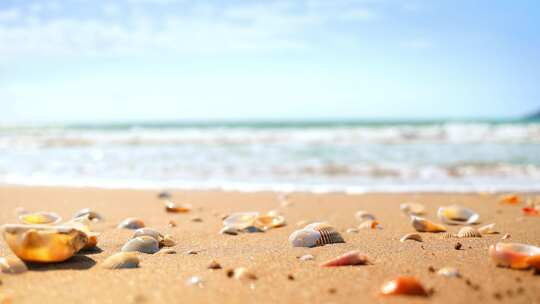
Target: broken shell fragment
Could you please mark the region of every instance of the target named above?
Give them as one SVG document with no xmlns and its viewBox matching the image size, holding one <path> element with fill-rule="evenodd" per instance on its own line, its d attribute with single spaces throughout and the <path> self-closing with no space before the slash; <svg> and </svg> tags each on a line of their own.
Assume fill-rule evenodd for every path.
<svg viewBox="0 0 540 304">
<path fill-rule="evenodd" d="M 93 222 L 97 222 L 103 220 L 103 218 L 101 215 L 94 211 L 88 208 L 84 208 L 86 209 L 82 209 L 75 213 L 75 214 L 73 217 L 73 219 L 82 218 L 80 217 L 86 218 L 91 221 Z"/>
<path fill-rule="evenodd" d="M 381 229 L 381 227 L 378 221 L 374 220 L 367 220 L 363 222 L 357 227 L 360 229 Z"/>
<path fill-rule="evenodd" d="M 412 216 L 411 219 L 412 226 L 418 231 L 421 232 L 445 232 L 446 228 L 443 226 L 432 222 L 426 219 L 420 217 Z"/>
<path fill-rule="evenodd" d="M 410 203 L 404 203 L 400 204 L 400 210 L 407 215 L 421 215 L 425 213 L 425 208 L 423 205 L 416 203 L 408 202 Z"/>
<path fill-rule="evenodd" d="M 358 233 L 359 231 L 359 229 L 355 228 L 348 228 L 346 231 L 346 233 Z"/>
<path fill-rule="evenodd" d="M 51 224 L 55 224 L 61 221 L 61 217 L 55 213 L 50 212 L 46 212 L 40 211 L 41 212 L 27 213 L 23 214 L 18 217 L 21 222 L 28 225 L 38 225 Z"/>
<path fill-rule="evenodd" d="M 159 243 L 161 246 L 168 247 L 172 247 L 176 245 L 176 242 L 171 235 L 165 235 L 161 240 Z"/>
<path fill-rule="evenodd" d="M 193 276 L 187 279 L 189 280 L 186 281 L 186 285 L 191 286 L 197 286 L 201 288 L 202 288 L 204 284 L 203 284 L 204 282 L 202 278 L 197 276 Z"/>
<path fill-rule="evenodd" d="M 497 243 L 489 247 L 489 254 L 492 259 L 497 265 L 497 266 L 508 267 L 515 269 L 526 269 L 536 265 L 533 264 L 539 259 L 540 253 L 540 248 L 532 245 L 517 243 Z"/>
<path fill-rule="evenodd" d="M 368 257 L 364 254 L 359 251 L 351 251 L 335 258 L 329 260 L 321 264 L 320 266 L 325 267 L 347 266 L 358 265 L 364 265 L 368 263 Z"/>
<path fill-rule="evenodd" d="M 117 226 L 117 228 L 126 229 L 130 229 L 134 230 L 142 228 L 146 227 L 145 226 L 144 222 L 140 219 L 136 218 L 128 218 L 124 220 Z"/>
<path fill-rule="evenodd" d="M 156 241 L 161 242 L 163 238 L 163 235 L 157 231 L 151 228 L 140 228 L 136 230 L 132 238 L 135 238 L 141 236 L 148 236 L 154 238 Z"/>
<path fill-rule="evenodd" d="M 226 227 L 230 227 L 235 228 L 239 230 L 243 229 L 249 226 L 252 226 L 255 220 L 259 215 L 259 213 L 257 212 L 239 212 L 228 215 L 223 221 L 223 225 Z"/>
<path fill-rule="evenodd" d="M 140 236 L 129 240 L 121 249 L 122 252 L 140 252 L 149 254 L 153 254 L 159 251 L 159 243 L 154 238 L 147 236 Z"/>
<path fill-rule="evenodd" d="M 188 204 L 177 204 L 172 201 L 169 200 L 165 202 L 165 209 L 167 212 L 174 213 L 186 213 L 192 210 L 192 206 Z"/>
<path fill-rule="evenodd" d="M 28 271 L 28 269 L 24 262 L 19 259 L 20 258 L 12 257 L 0 257 L 0 269 L 2 273 L 11 274 L 19 274 Z"/>
<path fill-rule="evenodd" d="M 322 246 L 327 244 L 338 243 L 344 243 L 344 240 L 337 230 L 331 226 L 325 223 L 313 223 L 300 230 L 294 231 L 289 237 L 289 241 L 293 247 L 309 247 Z"/>
<path fill-rule="evenodd" d="M 423 241 L 421 235 L 416 233 L 411 233 L 404 235 L 400 240 L 400 242 L 404 242 L 408 240 L 413 240 L 418 242 L 422 242 Z"/>
<path fill-rule="evenodd" d="M 479 214 L 472 210 L 458 205 L 450 205 L 452 206 L 439 207 L 437 214 L 439 218 L 443 223 L 456 225 L 461 224 L 473 224 L 477 222 L 479 218 Z"/>
<path fill-rule="evenodd" d="M 482 234 L 498 234 L 498 233 L 495 229 L 496 224 L 494 223 L 490 224 L 489 224 L 482 227 L 478 228 L 478 232 Z"/>
<path fill-rule="evenodd" d="M 376 219 L 374 215 L 371 214 L 366 211 L 362 210 L 356 212 L 355 217 L 359 222 L 363 222 L 367 220 L 374 220 Z"/>
<path fill-rule="evenodd" d="M 457 236 L 459 238 L 469 238 L 482 237 L 482 236 L 475 228 L 468 226 L 464 227 L 463 227 L 458 231 Z"/>
<path fill-rule="evenodd" d="M 72 227 L 66 226 L 30 225 L 5 225 L 3 229 L 3 236 L 6 242 L 13 252 L 17 256 L 24 261 L 49 263 L 47 262 L 60 262 L 68 259 L 84 247 L 88 241 L 88 236 L 82 231 Z"/>
<path fill-rule="evenodd" d="M 139 259 L 135 253 L 131 252 L 121 252 L 113 255 L 109 257 L 103 262 L 102 267 L 109 269 L 120 269 L 135 268 L 139 267 L 139 263 L 140 263 Z"/>
<path fill-rule="evenodd" d="M 380 289 L 380 293 L 383 295 L 399 295 L 422 296 L 427 296 L 427 292 L 422 285 L 416 278 L 408 276 L 400 276 L 395 279 L 385 282 Z"/>
<path fill-rule="evenodd" d="M 447 277 L 454 277 L 458 278 L 462 276 L 461 275 L 458 269 L 454 267 L 443 267 L 445 268 L 441 268 L 437 273 L 439 275 Z"/>
</svg>

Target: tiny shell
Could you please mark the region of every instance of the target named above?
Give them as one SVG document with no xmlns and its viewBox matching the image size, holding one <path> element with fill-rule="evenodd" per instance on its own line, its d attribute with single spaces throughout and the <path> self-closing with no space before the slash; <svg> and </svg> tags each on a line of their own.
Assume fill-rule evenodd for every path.
<svg viewBox="0 0 540 304">
<path fill-rule="evenodd" d="M 191 211 L 192 207 L 191 205 L 185 204 L 177 204 L 172 201 L 166 201 L 165 204 L 165 209 L 167 212 L 174 213 L 186 213 L 190 211 Z"/>
<path fill-rule="evenodd" d="M 439 218 L 443 223 L 456 225 L 459 224 L 473 224 L 477 222 L 479 218 L 479 214 L 472 210 L 458 205 L 453 205 L 449 206 L 439 207 L 437 214 Z"/>
<path fill-rule="evenodd" d="M 233 277 L 238 280 L 243 281 L 250 281 L 257 280 L 257 276 L 252 272 L 246 268 L 242 267 L 240 267 L 233 270 Z"/>
<path fill-rule="evenodd" d="M 521 202 L 521 198 L 518 195 L 514 194 L 507 194 L 509 195 L 502 196 L 499 200 L 500 202 L 505 204 L 516 205 L 520 203 Z"/>
<path fill-rule="evenodd" d="M 157 231 L 151 228 L 140 228 L 135 231 L 133 236 L 131 237 L 134 238 L 141 236 L 148 236 L 154 238 L 156 241 L 161 242 L 163 238 L 163 235 Z"/>
<path fill-rule="evenodd" d="M 421 234 L 414 233 L 410 233 L 405 235 L 400 239 L 400 242 L 404 242 L 408 240 L 412 240 L 416 241 L 421 242 L 423 241 L 421 236 L 419 235 Z"/>
<path fill-rule="evenodd" d="M 461 277 L 461 275 L 458 269 L 454 267 L 446 267 L 442 268 L 436 273 L 442 276 L 449 277 L 457 277 L 457 278 Z"/>
<path fill-rule="evenodd" d="M 140 219 L 136 218 L 128 218 L 124 220 L 117 226 L 117 228 L 128 229 L 136 230 L 137 229 L 144 228 L 145 226 L 144 222 Z"/>
<path fill-rule="evenodd" d="M 141 236 L 129 240 L 121 249 L 122 252 L 140 252 L 144 253 L 151 254 L 155 253 L 159 251 L 159 243 L 154 238 L 147 236 Z"/>
<path fill-rule="evenodd" d="M 508 267 L 516 269 L 525 269 L 535 265 L 529 263 L 536 261 L 535 260 L 540 256 L 540 248 L 532 245 L 516 243 L 497 243 L 490 246 L 489 249 L 489 254 L 493 261 L 499 266 Z"/>
<path fill-rule="evenodd" d="M 442 225 L 436 224 L 426 219 L 420 217 L 412 216 L 411 219 L 412 226 L 418 231 L 421 232 L 445 232 L 446 228 Z"/>
<path fill-rule="evenodd" d="M 381 229 L 381 226 L 380 226 L 378 221 L 374 220 L 367 220 L 363 222 L 357 227 L 360 229 Z"/>
<path fill-rule="evenodd" d="M 347 230 L 346 228 L 346 233 L 358 233 L 359 231 L 359 229 L 355 228 L 348 228 Z"/>
<path fill-rule="evenodd" d="M 249 226 L 252 226 L 255 220 L 259 215 L 259 213 L 257 212 L 238 212 L 228 215 L 223 221 L 223 225 L 227 227 L 232 227 L 238 229 L 243 229 Z"/>
<path fill-rule="evenodd" d="M 450 233 L 446 232 L 447 233 L 442 233 L 441 236 L 441 238 L 445 239 L 449 239 L 451 238 L 458 237 L 454 234 Z"/>
<path fill-rule="evenodd" d="M 223 267 L 215 260 L 211 260 L 208 265 L 207 268 L 210 269 L 220 269 Z"/>
<path fill-rule="evenodd" d="M 197 286 L 202 288 L 204 282 L 202 278 L 197 276 L 193 276 L 189 278 L 188 279 L 186 282 L 187 285 L 193 286 Z"/>
<path fill-rule="evenodd" d="M 36 225 L 51 224 L 55 224 L 61 221 L 61 217 L 57 214 L 52 212 L 47 212 L 39 211 L 41 212 L 27 213 L 23 214 L 18 217 L 21 222 L 28 225 Z"/>
<path fill-rule="evenodd" d="M 91 221 L 96 222 L 103 220 L 103 218 L 101 215 L 94 211 L 88 208 L 84 208 L 86 209 L 82 209 L 75 213 L 75 214 L 73 217 L 73 219 L 78 219 L 76 218 L 84 217 Z"/>
<path fill-rule="evenodd" d="M 416 203 L 408 202 L 410 203 L 404 203 L 400 204 L 400 210 L 407 215 L 421 215 L 425 213 L 425 208 L 423 205 Z"/>
<path fill-rule="evenodd" d="M 463 227 L 458 231 L 457 236 L 459 238 L 471 238 L 480 237 L 482 236 L 475 228 L 468 226 L 464 227 Z"/>
<path fill-rule="evenodd" d="M 314 258 L 314 256 L 310 254 L 305 254 L 307 255 L 304 255 L 300 257 L 299 256 L 299 260 L 303 261 L 307 261 L 315 259 Z"/>
<path fill-rule="evenodd" d="M 236 235 L 238 234 L 238 230 L 236 228 L 230 227 L 224 227 L 218 232 L 221 234 Z"/>
<path fill-rule="evenodd" d="M 364 265 L 368 263 L 368 257 L 364 254 L 359 251 L 351 251 L 335 258 L 329 260 L 321 264 L 320 266 L 325 267 L 345 266 L 360 265 Z"/>
<path fill-rule="evenodd" d="M 498 234 L 498 233 L 495 229 L 496 224 L 494 223 L 490 224 L 489 224 L 482 227 L 478 228 L 478 232 L 479 232 L 482 234 Z"/>
<path fill-rule="evenodd" d="M 419 281 L 413 277 L 407 276 L 400 276 L 395 279 L 385 282 L 380 289 L 380 293 L 383 295 L 400 295 L 423 296 L 427 296 L 427 292 Z"/>
<path fill-rule="evenodd" d="M 171 247 L 176 245 L 176 241 L 173 239 L 171 235 L 165 235 L 159 243 L 162 246 L 167 247 Z"/>
<path fill-rule="evenodd" d="M 356 211 L 355 217 L 359 222 L 363 222 L 367 220 L 376 220 L 375 216 L 371 214 L 366 211 L 362 210 L 361 210 L 357 212 Z"/>
<path fill-rule="evenodd" d="M 139 267 L 139 259 L 135 253 L 131 252 L 120 252 L 108 257 L 103 263 L 102 267 L 109 269 L 120 269 L 135 268 Z"/>
<path fill-rule="evenodd" d="M 28 271 L 28 269 L 24 262 L 22 262 L 19 258 L 13 257 L 0 257 L 0 269 L 2 273 L 11 274 L 19 274 Z"/>
<path fill-rule="evenodd" d="M 322 246 L 326 244 L 339 243 L 343 243 L 345 242 L 340 234 L 331 226 L 325 223 L 313 223 L 300 230 L 294 231 L 289 237 L 289 241 L 293 247 L 309 247 Z"/>
<path fill-rule="evenodd" d="M 501 239 L 504 240 L 508 239 L 512 236 L 511 235 L 507 233 L 508 234 L 504 234 Z"/>
</svg>

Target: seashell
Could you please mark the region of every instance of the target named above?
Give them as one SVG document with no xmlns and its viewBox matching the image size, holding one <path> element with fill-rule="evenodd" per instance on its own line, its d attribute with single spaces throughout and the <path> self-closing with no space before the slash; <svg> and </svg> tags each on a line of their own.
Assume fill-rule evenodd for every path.
<svg viewBox="0 0 540 304">
<path fill-rule="evenodd" d="M 226 217 L 223 221 L 223 225 L 227 227 L 232 227 L 238 229 L 243 229 L 249 226 L 252 226 L 255 220 L 259 215 L 259 213 L 255 212 L 237 212 L 239 213 L 234 213 Z"/>
<path fill-rule="evenodd" d="M 304 255 L 298 258 L 302 261 L 305 261 L 314 260 L 314 256 L 310 254 L 305 254 L 307 255 Z"/>
<path fill-rule="evenodd" d="M 89 227 L 86 225 L 76 221 L 69 221 L 62 225 L 65 226 L 72 227 L 83 232 L 87 235 L 88 239 L 86 244 L 85 245 L 81 250 L 87 250 L 95 248 L 97 245 L 98 241 L 97 237 L 101 234 L 94 232 L 90 231 Z"/>
<path fill-rule="evenodd" d="M 159 243 L 162 246 L 167 247 L 171 247 L 176 245 L 176 241 L 173 239 L 171 235 L 165 235 Z"/>
<path fill-rule="evenodd" d="M 511 235 L 507 233 L 508 234 L 504 234 L 501 239 L 504 240 L 508 239 L 512 236 Z"/>
<path fill-rule="evenodd" d="M 61 217 L 55 213 L 50 212 L 46 212 L 40 211 L 41 212 L 27 213 L 23 214 L 18 217 L 20 221 L 24 224 L 31 225 L 55 224 L 61 221 Z"/>
<path fill-rule="evenodd" d="M 509 267 L 515 269 L 526 269 L 536 265 L 534 263 L 538 261 L 540 254 L 540 247 L 536 247 L 536 246 L 518 243 L 497 243 L 489 247 L 489 254 L 492 259 L 498 266 Z"/>
<path fill-rule="evenodd" d="M 223 267 L 215 260 L 211 260 L 208 265 L 207 268 L 210 269 L 220 269 Z"/>
<path fill-rule="evenodd" d="M 404 235 L 400 240 L 400 242 L 404 242 L 408 240 L 412 240 L 416 241 L 421 242 L 423 241 L 421 236 L 419 234 L 415 233 L 411 233 Z"/>
<path fill-rule="evenodd" d="M 368 257 L 364 254 L 359 251 L 351 251 L 335 258 L 329 260 L 321 264 L 320 266 L 325 267 L 345 266 L 358 265 L 364 265 L 368 263 Z"/>
<path fill-rule="evenodd" d="M 421 215 L 425 213 L 425 208 L 423 205 L 416 203 L 408 202 L 410 203 L 404 203 L 400 204 L 400 210 L 407 215 Z"/>
<path fill-rule="evenodd" d="M 120 252 L 106 258 L 101 267 L 108 269 L 120 269 L 135 268 L 139 267 L 139 263 L 140 263 L 139 259 L 135 253 L 131 252 Z"/>
<path fill-rule="evenodd" d="M 455 205 L 450 206 L 439 207 L 437 214 L 439 218 L 443 223 L 450 224 L 473 224 L 477 222 L 479 218 L 479 214 L 470 209 L 461 206 Z"/>
<path fill-rule="evenodd" d="M 122 252 L 140 252 L 144 253 L 151 254 L 155 253 L 159 251 L 159 243 L 153 238 L 149 236 L 139 236 L 141 237 L 136 237 L 129 240 L 121 249 Z"/>
<path fill-rule="evenodd" d="M 437 273 L 439 275 L 447 277 L 454 277 L 458 278 L 462 276 L 461 275 L 458 269 L 454 267 L 443 267 L 445 268 L 441 268 Z"/>
<path fill-rule="evenodd" d="M 359 229 L 355 228 L 348 228 L 346 231 L 346 233 L 358 233 L 359 231 Z"/>
<path fill-rule="evenodd" d="M 300 230 L 294 231 L 289 237 L 289 241 L 293 247 L 309 247 L 322 246 L 326 244 L 339 243 L 343 243 L 345 242 L 341 235 L 331 226 L 325 223 L 313 223 Z"/>
<path fill-rule="evenodd" d="M 497 234 L 500 233 L 495 230 L 496 223 L 492 223 L 478 228 L 478 232 L 482 234 Z"/>
<path fill-rule="evenodd" d="M 128 218 L 124 220 L 117 226 L 117 228 L 126 229 L 130 229 L 134 230 L 142 228 L 146 227 L 145 226 L 144 222 L 140 219 L 136 218 Z"/>
<path fill-rule="evenodd" d="M 441 234 L 441 238 L 446 239 L 448 239 L 456 237 L 456 235 L 451 233 L 446 232 L 446 233 Z"/>
<path fill-rule="evenodd" d="M 514 194 L 507 194 L 509 195 L 505 195 L 499 198 L 500 203 L 506 204 L 515 205 L 519 204 L 521 202 L 521 198 L 518 195 Z"/>
<path fill-rule="evenodd" d="M 399 295 L 422 296 L 426 296 L 428 295 L 426 291 L 420 282 L 416 278 L 408 276 L 400 276 L 392 280 L 385 282 L 380 289 L 380 293 L 383 295 Z"/>
<path fill-rule="evenodd" d="M 381 226 L 380 226 L 378 221 L 372 220 L 367 220 L 363 222 L 357 227 L 360 229 L 381 229 Z"/>
<path fill-rule="evenodd" d="M 263 215 L 255 218 L 254 222 L 253 220 L 253 225 L 263 230 L 266 230 L 270 229 L 285 226 L 285 219 L 283 216 L 279 215 Z"/>
<path fill-rule="evenodd" d="M 371 214 L 366 211 L 361 210 L 357 212 L 356 211 L 355 217 L 359 222 L 363 222 L 367 220 L 374 220 L 376 219 L 374 215 Z"/>
<path fill-rule="evenodd" d="M 256 280 L 258 279 L 256 275 L 252 272 L 246 268 L 242 267 L 238 267 L 240 268 L 235 268 L 233 271 L 233 277 L 238 280 L 243 281 L 251 281 Z"/>
<path fill-rule="evenodd" d="M 6 242 L 13 252 L 17 256 L 24 261 L 37 262 L 60 262 L 68 259 L 84 247 L 88 241 L 88 237 L 84 232 L 72 227 L 66 226 L 30 225 L 5 225 L 3 228 L 3 236 Z"/>
<path fill-rule="evenodd" d="M 160 251 L 163 254 L 175 254 L 177 253 L 176 250 L 175 250 L 171 248 L 166 248 Z"/>
<path fill-rule="evenodd" d="M 197 276 L 193 276 L 187 279 L 189 280 L 186 281 L 186 285 L 193 286 L 197 286 L 202 288 L 203 286 L 203 282 L 204 282 L 202 278 Z"/>
<path fill-rule="evenodd" d="M 165 209 L 167 212 L 174 213 L 186 213 L 190 211 L 191 211 L 192 207 L 191 205 L 185 204 L 180 205 L 175 203 L 172 201 L 168 200 L 165 204 Z"/>
<path fill-rule="evenodd" d="M 0 257 L 0 269 L 2 273 L 11 274 L 19 274 L 28 271 L 28 269 L 24 262 L 22 262 L 19 258 L 13 257 Z"/>
<path fill-rule="evenodd" d="M 192 250 L 188 250 L 187 253 L 188 254 L 192 255 L 196 255 L 200 252 L 199 250 L 195 250 L 191 249 Z"/>
<path fill-rule="evenodd" d="M 463 227 L 458 231 L 457 236 L 459 238 L 471 238 L 480 237 L 482 236 L 475 228 L 468 226 L 464 227 Z"/>
<path fill-rule="evenodd" d="M 522 210 L 523 214 L 529 216 L 540 216 L 540 210 L 537 209 L 532 207 L 523 207 Z"/>
<path fill-rule="evenodd" d="M 238 234 L 238 230 L 236 228 L 230 227 L 224 227 L 218 232 L 221 234 L 236 235 Z"/>
<path fill-rule="evenodd" d="M 173 228 L 177 226 L 177 224 L 174 220 L 170 220 L 168 223 L 168 227 Z"/>
<path fill-rule="evenodd" d="M 432 222 L 426 219 L 420 217 L 412 216 L 411 217 L 411 221 L 412 225 L 417 231 L 422 232 L 445 232 L 446 228 L 443 226 Z"/>
<path fill-rule="evenodd" d="M 534 255 L 528 258 L 524 261 L 532 267 L 536 269 L 537 271 L 540 270 L 540 255 Z"/>
<path fill-rule="evenodd" d="M 94 211 L 88 208 L 84 208 L 86 209 L 82 209 L 75 213 L 75 214 L 73 217 L 73 219 L 82 218 L 80 217 L 86 218 L 91 221 L 93 222 L 97 222 L 103 220 L 103 218 L 101 215 Z"/>
<path fill-rule="evenodd" d="M 151 228 L 140 228 L 135 231 L 133 236 L 131 237 L 134 238 L 142 236 L 148 236 L 154 238 L 156 241 L 161 242 L 163 238 L 163 235 L 157 231 Z"/>
</svg>

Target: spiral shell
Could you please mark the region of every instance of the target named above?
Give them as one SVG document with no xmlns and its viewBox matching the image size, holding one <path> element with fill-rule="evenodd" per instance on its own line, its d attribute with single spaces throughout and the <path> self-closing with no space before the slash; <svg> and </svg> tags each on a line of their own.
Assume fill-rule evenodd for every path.
<svg viewBox="0 0 540 304">
<path fill-rule="evenodd" d="M 457 236 L 459 238 L 469 238 L 482 237 L 482 235 L 475 228 L 468 226 L 464 227 L 463 227 L 458 231 Z"/>
</svg>

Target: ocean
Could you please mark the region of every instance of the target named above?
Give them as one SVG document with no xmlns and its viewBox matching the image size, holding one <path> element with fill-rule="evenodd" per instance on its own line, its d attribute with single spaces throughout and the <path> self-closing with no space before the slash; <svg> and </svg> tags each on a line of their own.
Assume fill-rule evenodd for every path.
<svg viewBox="0 0 540 304">
<path fill-rule="evenodd" d="M 540 191 L 540 122 L 523 120 L 505 121 L 472 120 L 468 121 L 442 121 L 345 121 L 198 123 L 154 123 L 86 124 L 43 126 L 0 126 L 0 184 L 91 186 L 110 188 L 136 188 L 215 189 L 249 191 L 273 190 L 278 191 L 349 192 L 354 193 L 387 191 L 392 192 L 427 191 L 456 192 L 483 191 Z"/>
</svg>

